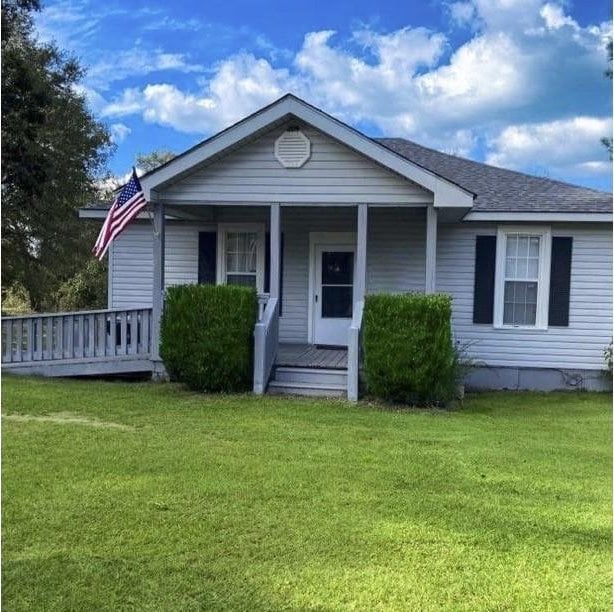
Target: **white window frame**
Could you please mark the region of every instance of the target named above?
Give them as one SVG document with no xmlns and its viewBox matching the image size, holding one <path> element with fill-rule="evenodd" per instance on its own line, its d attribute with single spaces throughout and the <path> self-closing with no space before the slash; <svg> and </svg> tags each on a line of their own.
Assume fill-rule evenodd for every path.
<svg viewBox="0 0 614 612">
<path fill-rule="evenodd" d="M 549 295 L 552 235 L 550 226 L 498 226 L 497 231 L 496 264 L 495 273 L 494 328 L 510 329 L 547 330 L 548 326 Z M 536 315 L 535 325 L 515 325 L 503 323 L 505 277 L 507 238 L 509 234 L 519 234 L 540 237 L 540 243 L 538 277 L 538 285 Z"/>
<path fill-rule="evenodd" d="M 256 289 L 259 294 L 264 293 L 265 263 L 265 228 L 264 224 L 256 223 L 219 223 L 217 230 L 217 260 L 216 283 L 220 285 L 227 285 L 226 254 L 227 233 L 257 233 L 257 257 L 256 280 Z"/>
</svg>

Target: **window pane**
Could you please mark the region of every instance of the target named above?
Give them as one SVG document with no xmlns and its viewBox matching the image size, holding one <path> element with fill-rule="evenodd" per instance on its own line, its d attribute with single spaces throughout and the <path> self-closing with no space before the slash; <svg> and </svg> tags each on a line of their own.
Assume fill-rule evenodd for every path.
<svg viewBox="0 0 614 612">
<path fill-rule="evenodd" d="M 235 253 L 227 253 L 226 262 L 227 271 L 230 272 L 239 271 L 238 262 L 238 255 Z"/>
<path fill-rule="evenodd" d="M 238 250 L 238 234 L 236 233 L 228 233 L 227 236 L 227 251 L 230 252 L 237 252 Z"/>
<path fill-rule="evenodd" d="M 226 236 L 226 260 L 227 272 L 232 272 L 255 273 L 257 269 L 257 233 L 253 232 L 245 232 L 241 233 L 233 232 L 228 232 Z"/>
<path fill-rule="evenodd" d="M 528 271 L 527 278 L 537 279 L 538 275 L 539 265 L 539 260 L 535 258 L 529 258 L 528 261 Z"/>
<path fill-rule="evenodd" d="M 257 254 L 256 249 L 254 244 L 254 247 L 250 253 L 246 255 L 246 269 L 252 272 L 256 272 L 257 266 Z"/>
<path fill-rule="evenodd" d="M 250 274 L 227 274 L 227 284 L 232 285 L 250 286 L 256 288 L 256 275 Z"/>
<path fill-rule="evenodd" d="M 524 236 L 520 235 L 517 239 L 518 239 L 518 257 L 528 257 L 528 244 L 529 240 L 528 236 Z"/>
<path fill-rule="evenodd" d="M 536 319 L 537 291 L 537 282 L 506 281 L 504 289 L 504 302 L 503 323 L 507 325 L 535 325 Z"/>
<path fill-rule="evenodd" d="M 506 253 L 507 257 L 515 257 L 517 254 L 517 234 L 510 234 L 507 236 L 506 247 Z"/>
<path fill-rule="evenodd" d="M 529 256 L 532 257 L 539 257 L 539 248 L 540 238 L 536 236 L 534 236 L 530 238 Z"/>
<path fill-rule="evenodd" d="M 322 252 L 322 284 L 349 285 L 353 285 L 353 258 L 354 254 L 351 252 Z"/>
<path fill-rule="evenodd" d="M 352 286 L 322 286 L 322 318 L 352 318 L 352 310 L 353 290 Z"/>
</svg>

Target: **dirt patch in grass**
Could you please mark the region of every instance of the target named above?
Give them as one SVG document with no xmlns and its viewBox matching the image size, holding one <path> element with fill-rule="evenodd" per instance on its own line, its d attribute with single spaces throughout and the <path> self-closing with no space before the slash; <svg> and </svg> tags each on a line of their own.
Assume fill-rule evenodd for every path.
<svg viewBox="0 0 614 612">
<path fill-rule="evenodd" d="M 7 414 L 2 414 L 3 419 L 20 422 L 48 422 L 56 424 L 75 425 L 82 425 L 99 428 L 119 429 L 129 431 L 136 431 L 133 427 L 119 423 L 103 421 L 93 418 L 81 416 L 68 412 L 59 412 L 48 415 Z"/>
</svg>

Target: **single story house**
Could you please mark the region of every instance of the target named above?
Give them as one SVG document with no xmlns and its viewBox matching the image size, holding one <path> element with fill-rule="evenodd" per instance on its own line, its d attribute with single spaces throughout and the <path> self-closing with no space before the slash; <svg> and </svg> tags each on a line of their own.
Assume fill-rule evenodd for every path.
<svg viewBox="0 0 614 612">
<path fill-rule="evenodd" d="M 182 283 L 232 283 L 257 287 L 263 309 L 256 330 L 254 391 L 331 392 L 357 397 L 359 336 L 364 295 L 379 292 L 445 292 L 453 297 L 453 336 L 476 366 L 467 379 L 468 386 L 484 388 L 536 389 L 603 388 L 604 352 L 612 338 L 612 194 L 495 167 L 437 151 L 401 138 L 370 138 L 293 95 L 287 95 L 185 152 L 140 179 L 152 212 L 142 214 L 112 245 L 109 255 L 108 308 L 153 308 L 154 354 L 164 287 Z M 106 207 L 82 208 L 81 217 L 104 219 Z"/>
</svg>

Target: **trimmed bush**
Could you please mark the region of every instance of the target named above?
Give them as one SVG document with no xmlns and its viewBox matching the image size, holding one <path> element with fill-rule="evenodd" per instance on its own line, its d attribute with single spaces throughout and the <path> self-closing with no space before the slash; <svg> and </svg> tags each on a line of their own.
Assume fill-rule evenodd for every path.
<svg viewBox="0 0 614 612">
<path fill-rule="evenodd" d="M 183 285 L 169 288 L 166 295 L 161 331 L 160 353 L 171 379 L 187 384 L 190 388 L 198 391 L 221 392 L 245 391 L 251 389 L 253 374 L 253 332 L 257 314 L 257 298 L 255 290 L 246 287 L 205 285 Z"/>
<path fill-rule="evenodd" d="M 364 374 L 368 394 L 387 400 L 416 405 L 444 404 L 455 398 L 457 382 L 457 360 L 452 340 L 451 325 L 451 297 L 441 294 L 415 294 L 387 295 L 366 296 L 363 324 Z"/>
</svg>

